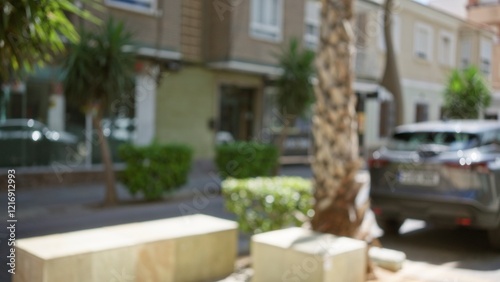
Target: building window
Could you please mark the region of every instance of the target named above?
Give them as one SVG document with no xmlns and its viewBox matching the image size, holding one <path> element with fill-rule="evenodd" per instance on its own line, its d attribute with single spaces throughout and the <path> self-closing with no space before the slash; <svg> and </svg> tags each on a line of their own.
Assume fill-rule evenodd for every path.
<svg viewBox="0 0 500 282">
<path fill-rule="evenodd" d="M 395 52 L 398 53 L 400 49 L 400 36 L 401 24 L 400 17 L 397 15 L 392 15 L 392 27 L 391 25 L 392 33 L 392 39 L 394 47 Z M 384 28 L 384 19 L 382 11 L 378 14 L 380 26 L 378 34 L 378 46 L 380 50 L 385 51 L 386 49 L 385 39 Z M 365 36 L 367 36 L 366 33 Z"/>
<path fill-rule="evenodd" d="M 491 67 L 492 47 L 492 42 L 489 40 L 483 38 L 480 42 L 480 69 L 482 73 L 486 76 L 489 76 L 491 72 Z"/>
<path fill-rule="evenodd" d="M 283 4 L 283 0 L 251 0 L 251 13 L 250 34 L 256 38 L 269 40 L 274 41 L 280 41 L 282 34 L 282 24 Z"/>
<path fill-rule="evenodd" d="M 358 49 L 365 48 L 367 47 L 368 39 L 367 32 L 368 14 L 366 13 L 360 12 L 356 14 L 355 21 L 355 26 L 354 24 L 355 30 L 354 30 L 356 37 L 356 46 Z"/>
<path fill-rule="evenodd" d="M 433 37 L 433 33 L 432 28 L 428 25 L 422 23 L 418 23 L 415 25 L 414 42 L 414 55 L 418 58 L 429 61 L 433 60 L 432 59 L 432 48 L 433 44 L 432 41 Z"/>
<path fill-rule="evenodd" d="M 315 1 L 306 1 L 305 10 L 305 25 L 304 42 L 306 47 L 312 49 L 317 49 L 319 42 L 319 38 L 320 18 L 321 2 Z"/>
<path fill-rule="evenodd" d="M 470 38 L 463 38 L 460 43 L 461 47 L 460 58 L 460 66 L 463 70 L 471 65 L 472 43 L 472 42 Z"/>
<path fill-rule="evenodd" d="M 439 63 L 445 66 L 452 67 L 455 65 L 455 43 L 454 36 L 449 32 L 445 31 L 441 31 L 440 33 L 439 42 Z"/>
<path fill-rule="evenodd" d="M 106 0 L 107 1 L 105 3 L 109 6 L 125 9 L 140 12 L 152 13 L 156 11 L 157 7 L 157 0 Z"/>
</svg>

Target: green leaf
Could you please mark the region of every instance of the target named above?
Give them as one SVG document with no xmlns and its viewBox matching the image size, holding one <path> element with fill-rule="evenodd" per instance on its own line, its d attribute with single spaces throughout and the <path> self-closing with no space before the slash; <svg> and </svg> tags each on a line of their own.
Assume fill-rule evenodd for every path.
<svg viewBox="0 0 500 282">
<path fill-rule="evenodd" d="M 87 11 L 83 11 L 79 9 L 74 5 L 72 0 L 18 0 L 16 1 L 3 1 L 2 6 L 3 10 L 0 31 L 0 42 L 4 42 L 5 46 L 0 49 L 0 63 L 2 67 L 0 70 L 0 77 L 4 79 L 9 78 L 19 78 L 22 74 L 30 71 L 36 66 L 45 64 L 53 60 L 54 56 L 64 51 L 64 46 L 63 37 L 68 39 L 71 42 L 76 42 L 79 37 L 72 23 L 67 16 L 72 14 L 81 17 L 85 20 L 96 22 L 96 18 Z M 92 5 L 96 5 L 101 1 L 91 0 L 84 0 L 84 2 Z M 6 15 L 4 11 L 9 11 Z"/>
<path fill-rule="evenodd" d="M 307 215 L 308 211 L 312 209 L 312 181 L 298 177 L 256 177 L 258 178 L 238 179 L 228 178 L 222 182 L 222 193 L 225 199 L 226 208 L 236 215 L 239 226 L 242 231 L 252 233 L 264 232 L 283 228 L 291 226 L 298 226 L 302 225 L 307 217 L 296 218 L 294 214 L 300 214 Z"/>
<path fill-rule="evenodd" d="M 460 119 L 477 119 L 479 114 L 480 110 L 489 106 L 491 102 L 491 94 L 482 75 L 474 65 L 464 70 L 454 70 L 450 75 L 444 96 L 445 100 L 444 107 L 445 114 L 447 118 Z"/>
<path fill-rule="evenodd" d="M 151 200 L 159 199 L 166 193 L 170 193 L 180 186 L 186 183 L 192 160 L 192 149 L 184 145 L 174 144 L 161 145 L 157 144 L 141 147 L 136 146 L 129 144 L 120 146 L 119 151 L 120 158 L 125 161 L 127 167 L 121 178 L 123 182 L 131 194 L 141 193 L 146 199 Z"/>
</svg>

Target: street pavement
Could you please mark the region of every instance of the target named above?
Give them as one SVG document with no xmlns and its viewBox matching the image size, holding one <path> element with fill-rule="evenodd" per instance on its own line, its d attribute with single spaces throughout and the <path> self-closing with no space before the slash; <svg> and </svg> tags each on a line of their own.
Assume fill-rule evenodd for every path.
<svg viewBox="0 0 500 282">
<path fill-rule="evenodd" d="M 131 197 L 122 185 L 118 185 L 118 195 L 121 203 L 114 207 L 105 208 L 100 205 L 104 196 L 104 188 L 102 184 L 86 185 L 73 185 L 69 187 L 34 189 L 24 191 L 20 186 L 16 194 L 16 215 L 17 219 L 16 234 L 17 239 L 126 223 L 136 222 L 180 216 L 195 213 L 201 213 L 227 219 L 234 220 L 234 216 L 224 209 L 224 201 L 220 194 L 220 179 L 212 170 L 194 169 L 190 175 L 188 183 L 177 192 L 161 201 L 147 202 L 139 197 Z M 378 269 L 379 281 L 477 282 L 500 282 L 500 252 L 495 252 L 488 247 L 484 232 L 473 230 L 440 229 L 426 226 L 420 221 L 409 220 L 403 225 L 400 236 L 385 236 L 381 240 L 385 247 L 402 251 L 407 254 L 408 260 L 401 271 L 393 273 Z M 7 233 L 4 228 L 0 233 L 0 281 L 11 281 L 6 265 L 8 248 L 5 240 Z M 305 177 L 313 177 L 310 168 L 306 166 L 287 166 L 281 169 L 281 175 L 293 175 Z M 239 242 L 240 255 L 248 254 L 248 246 L 249 236 L 241 234 Z M 7 222 L 7 211 L 0 215 L 0 222 Z M 0 199 L 0 204 L 6 208 L 6 195 Z M 367 196 L 366 190 L 363 197 Z M 367 176 L 365 171 L 362 175 Z"/>
</svg>

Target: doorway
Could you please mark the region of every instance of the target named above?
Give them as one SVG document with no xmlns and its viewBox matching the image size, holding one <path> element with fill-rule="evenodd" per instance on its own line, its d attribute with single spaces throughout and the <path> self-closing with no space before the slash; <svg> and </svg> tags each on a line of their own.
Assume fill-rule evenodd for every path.
<svg viewBox="0 0 500 282">
<path fill-rule="evenodd" d="M 235 140 L 243 140 L 247 141 L 252 139 L 254 130 L 255 114 L 255 106 L 256 90 L 255 88 L 241 87 L 230 85 L 222 85 L 220 88 L 220 103 L 219 124 L 218 131 L 222 131 L 230 133 Z"/>
</svg>

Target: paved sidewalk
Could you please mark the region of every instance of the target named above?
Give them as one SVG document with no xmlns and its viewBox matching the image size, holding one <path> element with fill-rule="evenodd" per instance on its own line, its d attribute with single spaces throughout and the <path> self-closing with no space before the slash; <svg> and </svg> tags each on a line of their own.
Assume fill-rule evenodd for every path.
<svg viewBox="0 0 500 282">
<path fill-rule="evenodd" d="M 122 185 L 118 185 L 118 194 L 120 201 L 120 205 L 109 208 L 103 208 L 99 206 L 104 197 L 104 184 L 80 185 L 74 185 L 66 187 L 48 187 L 23 191 L 22 187 L 18 187 L 16 195 L 16 214 L 18 221 L 16 228 L 17 239 L 52 234 L 119 224 L 180 216 L 195 213 L 201 213 L 227 219 L 234 220 L 235 216 L 224 209 L 224 201 L 220 194 L 220 179 L 212 168 L 194 168 L 190 174 L 188 183 L 180 188 L 177 192 L 167 197 L 163 201 L 149 202 L 142 201 L 141 197 L 131 197 Z M 400 272 L 394 273 L 378 269 L 379 282 L 392 281 L 396 282 L 405 281 L 438 281 L 442 282 L 463 281 L 490 281 L 486 280 L 468 279 L 467 275 L 451 265 L 433 265 L 428 263 L 408 261 Z M 3 227 L 0 231 L 0 281 L 10 281 L 11 277 L 6 271 L 6 257 L 8 250 L 4 240 L 7 235 Z M 309 166 L 285 166 L 281 171 L 281 175 L 293 175 L 311 178 L 312 174 Z M 239 244 L 240 255 L 248 255 L 249 247 L 249 236 L 240 233 Z M 226 281 L 246 281 L 252 270 L 242 270 L 244 273 L 237 273 Z M 7 211 L 0 212 L 0 221 L 6 222 Z M 0 198 L 0 204 L 6 207 L 7 196 Z M 240 277 L 235 280 L 230 279 Z"/>
<path fill-rule="evenodd" d="M 16 193 L 16 204 L 17 208 L 16 215 L 19 219 L 31 219 L 64 214 L 77 213 L 81 213 L 93 207 L 96 208 L 104 199 L 105 188 L 103 183 L 93 183 L 95 184 L 72 185 L 57 187 L 45 187 L 38 189 L 23 190 L 23 188 L 18 186 Z M 189 175 L 187 183 L 172 193 L 164 196 L 164 203 L 168 204 L 170 203 L 189 200 L 198 197 L 211 197 L 220 194 L 220 186 L 221 180 L 214 169 L 210 168 L 194 168 Z M 133 196 L 129 194 L 126 188 L 121 183 L 117 182 L 117 192 L 120 203 L 116 209 L 124 208 L 128 205 L 140 204 L 157 205 L 162 201 L 146 203 L 140 195 Z M 300 176 L 309 178 L 313 176 L 309 166 L 300 165 L 295 166 L 286 166 L 281 171 L 282 175 Z M 6 207 L 7 197 L 0 197 L 0 204 Z M 0 220 L 6 220 L 7 213 L 0 213 Z"/>
<path fill-rule="evenodd" d="M 148 202 L 144 201 L 141 196 L 131 196 L 123 185 L 118 183 L 117 192 L 120 204 L 114 207 L 102 208 L 100 205 L 104 198 L 104 184 L 66 185 L 67 186 L 33 188 L 24 190 L 20 187 L 16 187 L 16 217 L 18 221 L 16 225 L 16 239 L 94 228 L 105 226 L 180 216 L 195 213 L 201 213 L 227 219 L 234 220 L 235 216 L 224 209 L 224 201 L 220 194 L 220 180 L 213 167 L 195 167 L 191 172 L 188 179 L 188 183 L 170 195 L 165 196 L 162 201 Z M 6 228 L 1 228 L 0 233 L 0 281 L 10 281 L 11 279 L 6 267 L 8 247 L 5 241 L 7 237 Z M 288 166 L 282 170 L 282 175 L 297 175 L 308 177 L 312 175 L 309 166 Z M 249 248 L 249 236 L 240 233 L 239 248 L 240 254 L 248 254 Z M 6 223 L 7 217 L 7 210 L 0 212 L 0 222 Z M 0 198 L 0 205 L 7 207 L 7 196 Z"/>
</svg>

